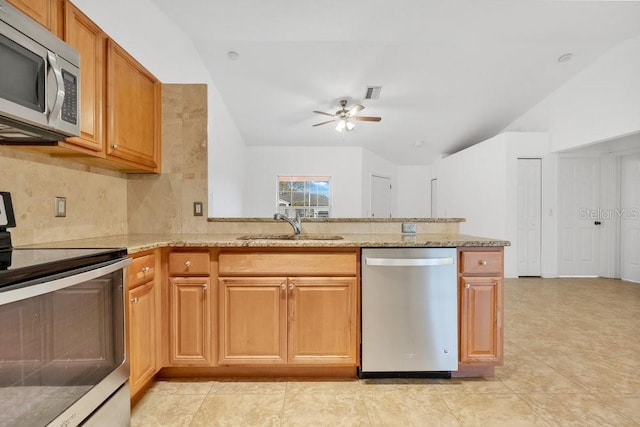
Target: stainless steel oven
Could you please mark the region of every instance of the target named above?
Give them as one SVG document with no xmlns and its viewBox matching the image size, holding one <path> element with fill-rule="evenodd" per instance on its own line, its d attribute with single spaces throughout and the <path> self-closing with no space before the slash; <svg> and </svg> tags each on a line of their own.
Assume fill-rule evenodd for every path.
<svg viewBox="0 0 640 427">
<path fill-rule="evenodd" d="M 130 262 L 125 250 L 85 249 L 13 249 L 5 252 L 5 258 L 0 268 L 0 425 L 37 426 L 107 425 L 112 426 L 128 426 L 130 417 L 128 380 L 129 366 L 125 354 L 125 331 L 124 302 L 126 267 Z"/>
</svg>

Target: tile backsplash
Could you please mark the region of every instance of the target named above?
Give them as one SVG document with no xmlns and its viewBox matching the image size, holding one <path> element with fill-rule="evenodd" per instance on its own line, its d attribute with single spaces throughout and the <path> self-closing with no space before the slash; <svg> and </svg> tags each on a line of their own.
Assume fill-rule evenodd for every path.
<svg viewBox="0 0 640 427">
<path fill-rule="evenodd" d="M 10 191 L 13 199 L 17 226 L 11 232 L 14 246 L 132 233 L 203 232 L 207 231 L 207 104 L 206 85 L 198 84 L 163 84 L 162 175 L 129 175 L 93 167 L 64 158 L 60 158 L 0 145 L 0 191 Z M 54 217 L 54 197 L 65 197 L 67 202 L 67 217 Z M 193 217 L 193 201 L 203 201 L 205 216 Z"/>
</svg>

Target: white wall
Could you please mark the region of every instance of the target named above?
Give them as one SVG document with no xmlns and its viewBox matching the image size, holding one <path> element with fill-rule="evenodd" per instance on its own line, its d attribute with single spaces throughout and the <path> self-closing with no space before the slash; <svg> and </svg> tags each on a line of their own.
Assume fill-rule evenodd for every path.
<svg viewBox="0 0 640 427">
<path fill-rule="evenodd" d="M 244 168 L 245 144 L 216 87 L 192 41 L 162 12 L 150 0 L 114 0 L 108 1 L 74 0 L 75 4 L 96 23 L 113 39 L 130 53 L 158 78 L 164 83 L 204 83 L 208 85 L 208 117 L 209 121 L 208 156 L 209 184 L 209 216 L 240 216 L 242 211 L 241 194 L 244 184 Z"/>
<path fill-rule="evenodd" d="M 558 151 L 611 139 L 640 131 L 640 36 L 620 43 L 608 51 L 597 60 L 526 113 L 506 127 L 506 131 L 544 131 L 550 133 L 551 151 Z"/>
<path fill-rule="evenodd" d="M 254 217 L 270 217 L 277 211 L 277 175 L 290 175 L 331 176 L 331 217 L 359 217 L 363 215 L 360 210 L 362 197 L 362 147 L 331 147 L 251 146 L 247 148 L 246 176 L 243 206 L 243 216 Z"/>
<path fill-rule="evenodd" d="M 397 171 L 397 217 L 427 217 L 431 216 L 430 207 L 431 190 L 430 177 L 430 166 L 398 166 Z"/>
<path fill-rule="evenodd" d="M 438 178 L 438 212 L 431 215 L 442 217 L 462 217 L 467 219 L 460 227 L 461 233 L 508 240 L 513 244 L 505 249 L 505 277 L 517 277 L 517 158 L 538 157 L 543 158 L 543 212 L 551 212 L 555 218 L 555 193 L 548 188 L 554 186 L 554 160 L 548 161 L 548 136 L 543 133 L 504 133 L 435 162 L 430 169 L 430 179 Z M 554 275 L 554 271 L 548 272 L 548 268 L 557 268 L 553 252 L 557 242 L 554 238 L 556 234 L 553 221 L 549 221 L 543 216 L 543 275 Z"/>
<path fill-rule="evenodd" d="M 366 149 L 362 149 L 362 195 L 361 202 L 362 204 L 360 216 L 368 217 L 371 216 L 371 176 L 374 175 L 390 179 L 392 187 L 391 194 L 391 213 L 393 217 L 397 217 L 397 169 L 396 165 L 386 160 L 374 153 Z"/>
</svg>

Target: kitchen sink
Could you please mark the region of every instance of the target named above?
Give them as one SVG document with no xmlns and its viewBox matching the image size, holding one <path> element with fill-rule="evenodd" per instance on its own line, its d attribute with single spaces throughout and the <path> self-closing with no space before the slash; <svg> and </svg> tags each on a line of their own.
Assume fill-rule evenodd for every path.
<svg viewBox="0 0 640 427">
<path fill-rule="evenodd" d="M 316 234 L 301 234 L 297 235 L 293 234 L 253 234 L 251 235 L 244 235 L 237 238 L 237 239 L 242 240 L 340 240 L 344 238 L 338 235 Z"/>
</svg>

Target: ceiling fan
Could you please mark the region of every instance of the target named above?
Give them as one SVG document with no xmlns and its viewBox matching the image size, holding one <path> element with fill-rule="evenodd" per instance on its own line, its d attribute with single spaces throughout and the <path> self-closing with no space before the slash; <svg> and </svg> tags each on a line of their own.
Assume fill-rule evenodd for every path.
<svg viewBox="0 0 640 427">
<path fill-rule="evenodd" d="M 363 105 L 357 104 L 349 109 L 347 111 L 347 100 L 342 99 L 340 102 L 341 109 L 337 111 L 333 114 L 319 111 L 312 111 L 315 113 L 333 117 L 332 119 L 312 125 L 314 127 L 338 121 L 337 122 L 336 130 L 339 132 L 352 130 L 355 126 L 352 121 L 366 121 L 377 122 L 381 121 L 381 117 L 356 116 L 357 113 L 365 108 Z"/>
</svg>

